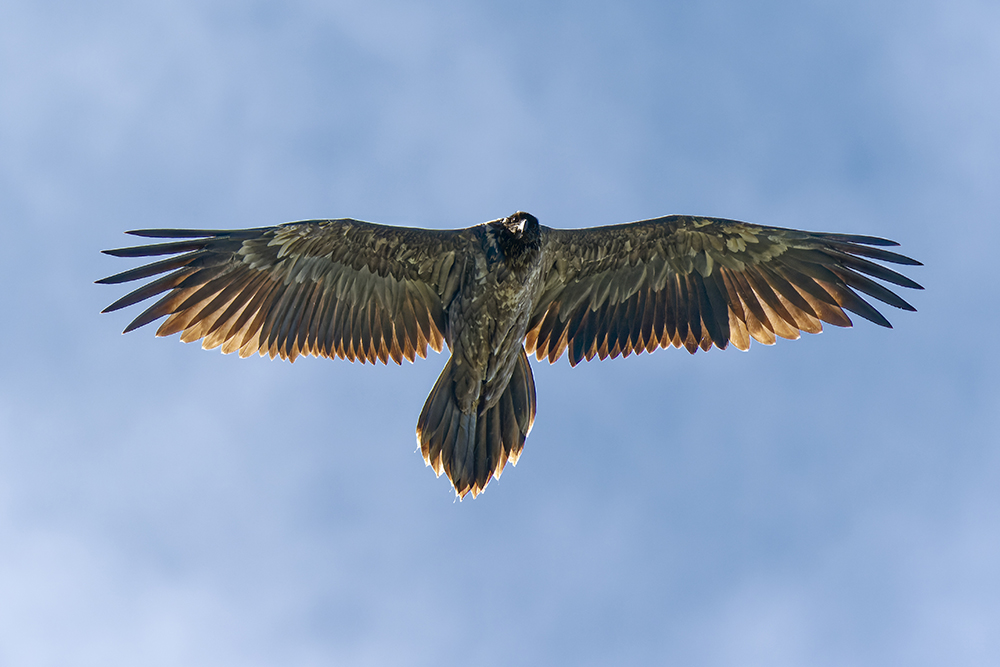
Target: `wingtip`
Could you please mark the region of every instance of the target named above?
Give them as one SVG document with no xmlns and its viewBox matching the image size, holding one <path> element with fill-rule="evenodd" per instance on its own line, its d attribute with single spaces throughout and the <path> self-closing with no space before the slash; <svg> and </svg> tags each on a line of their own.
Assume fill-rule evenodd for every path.
<svg viewBox="0 0 1000 667">
<path fill-rule="evenodd" d="M 139 323 L 133 321 L 122 331 L 122 335 L 127 334 L 147 324 L 147 322 Z"/>
<path fill-rule="evenodd" d="M 148 256 L 149 253 L 145 252 L 150 248 L 155 248 L 155 246 L 132 246 L 128 247 L 111 249 L 100 251 L 104 254 L 115 257 L 124 258 L 141 257 Z"/>
<path fill-rule="evenodd" d="M 184 239 L 206 238 L 223 236 L 228 237 L 247 237 L 260 233 L 264 228 L 255 228 L 231 230 L 215 229 L 180 229 L 159 228 L 155 229 L 137 229 L 124 232 L 129 235 L 147 238 Z"/>
<path fill-rule="evenodd" d="M 888 304 L 902 310 L 910 312 L 915 312 L 918 310 L 916 308 L 904 299 L 896 295 L 898 299 L 898 302 Z"/>
<path fill-rule="evenodd" d="M 887 247 L 896 247 L 900 246 L 900 243 L 893 240 L 880 237 L 863 236 L 858 237 L 866 239 L 865 244 Z"/>
<path fill-rule="evenodd" d="M 837 241 L 864 245 L 888 247 L 895 247 L 900 245 L 900 243 L 887 238 L 865 235 L 830 233 L 823 232 L 820 236 Z"/>
<path fill-rule="evenodd" d="M 214 236 L 220 232 L 213 230 L 177 229 L 164 229 L 143 229 L 129 230 L 125 232 L 126 234 L 145 238 L 197 238 Z"/>
</svg>

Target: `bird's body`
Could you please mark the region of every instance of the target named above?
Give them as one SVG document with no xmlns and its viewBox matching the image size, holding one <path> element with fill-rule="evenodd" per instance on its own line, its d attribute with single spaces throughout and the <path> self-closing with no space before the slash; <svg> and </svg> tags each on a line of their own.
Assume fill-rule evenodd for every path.
<svg viewBox="0 0 1000 667">
<path fill-rule="evenodd" d="M 98 281 L 116 283 L 165 274 L 110 305 L 106 313 L 167 292 L 128 326 L 126 332 L 167 315 L 157 335 L 181 332 L 182 341 L 203 340 L 203 347 L 290 358 L 305 355 L 400 363 L 447 344 L 452 354 L 419 415 L 417 434 L 425 460 L 439 474 L 446 473 L 459 495 L 477 494 L 520 453 L 535 416 L 535 390 L 527 353 L 554 363 L 565 351 L 573 365 L 584 359 L 624 356 L 670 346 L 709 350 L 710 346 L 748 348 L 752 338 L 766 344 L 822 329 L 821 322 L 850 327 L 846 309 L 885 327 L 890 325 L 856 290 L 899 308 L 914 310 L 903 299 L 867 276 L 910 288 L 921 287 L 911 280 L 870 260 L 913 265 L 919 262 L 878 247 L 896 243 L 873 237 L 812 233 L 711 218 L 676 216 L 606 227 L 565 231 L 544 227 L 531 214 L 520 213 L 462 230 L 447 231 L 392 227 L 347 219 L 306 221 L 250 230 L 143 230 L 130 234 L 182 240 L 105 252 L 123 257 L 175 256 Z"/>
<path fill-rule="evenodd" d="M 516 461 L 535 416 L 534 386 L 523 343 L 533 305 L 542 287 L 542 254 L 538 221 L 528 214 L 519 214 L 473 229 L 475 249 L 466 256 L 455 298 L 448 304 L 445 337 L 452 355 L 431 393 L 418 420 L 417 432 L 425 458 L 438 474 L 445 471 L 461 495 L 468 489 L 478 495 L 491 473 L 498 474 L 506 460 Z"/>
<path fill-rule="evenodd" d="M 470 410 L 481 400 L 492 406 L 509 382 L 517 355 L 521 350 L 532 307 L 542 287 L 542 254 L 537 220 L 531 218 L 527 223 L 531 227 L 521 232 L 524 239 L 519 238 L 504 223 L 489 224 L 475 231 L 480 248 L 468 262 L 461 278 L 458 293 L 448 313 L 445 337 L 456 365 L 456 399 L 464 413 Z"/>
</svg>

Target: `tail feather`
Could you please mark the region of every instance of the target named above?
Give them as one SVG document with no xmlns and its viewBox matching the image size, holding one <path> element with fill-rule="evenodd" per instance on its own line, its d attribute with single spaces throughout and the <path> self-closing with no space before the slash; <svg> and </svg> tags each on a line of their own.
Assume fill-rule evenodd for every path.
<svg viewBox="0 0 1000 667">
<path fill-rule="evenodd" d="M 484 490 L 491 478 L 499 477 L 507 461 L 516 464 L 533 422 L 536 408 L 533 378 L 526 354 L 522 347 L 510 380 L 496 404 L 490 407 L 475 407 L 471 414 L 463 413 L 454 399 L 453 361 L 449 360 L 430 393 L 418 420 L 417 436 L 425 462 L 438 474 L 446 473 L 460 498 L 471 492 L 474 498 Z"/>
</svg>

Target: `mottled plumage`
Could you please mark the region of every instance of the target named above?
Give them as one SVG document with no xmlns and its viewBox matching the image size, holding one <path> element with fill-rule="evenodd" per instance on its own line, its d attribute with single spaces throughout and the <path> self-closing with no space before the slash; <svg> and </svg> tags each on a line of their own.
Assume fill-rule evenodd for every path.
<svg viewBox="0 0 1000 667">
<path fill-rule="evenodd" d="M 822 330 L 822 322 L 851 327 L 847 310 L 888 328 L 890 323 L 857 292 L 907 311 L 914 307 L 873 279 L 920 290 L 918 283 L 873 261 L 916 266 L 917 261 L 882 248 L 898 244 L 875 237 L 805 232 L 712 218 L 673 216 L 609 227 L 563 230 L 542 227 L 531 214 L 519 213 L 467 229 L 443 231 L 386 226 L 346 219 L 305 221 L 248 230 L 139 230 L 129 234 L 173 241 L 104 252 L 121 257 L 171 256 L 98 281 L 109 285 L 161 275 L 104 309 L 106 313 L 166 293 L 125 328 L 127 332 L 166 316 L 156 335 L 181 334 L 181 340 L 246 356 L 256 353 L 290 359 L 308 355 L 397 364 L 448 344 L 452 354 L 423 407 L 416 430 L 424 458 L 439 476 L 444 471 L 460 496 L 480 493 L 508 462 L 516 463 L 535 416 L 535 390 L 527 353 L 554 362 L 566 351 L 572 366 L 584 359 L 624 356 L 669 346 L 708 350 L 712 346 L 748 349 L 751 338 L 765 344 Z"/>
</svg>

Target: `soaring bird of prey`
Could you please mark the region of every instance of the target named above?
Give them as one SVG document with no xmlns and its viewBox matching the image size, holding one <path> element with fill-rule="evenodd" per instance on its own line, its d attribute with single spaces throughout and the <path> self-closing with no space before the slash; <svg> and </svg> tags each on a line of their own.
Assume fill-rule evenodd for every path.
<svg viewBox="0 0 1000 667">
<path fill-rule="evenodd" d="M 596 356 L 603 360 L 672 346 L 692 352 L 730 345 L 746 351 L 752 339 L 764 344 L 822 331 L 822 322 L 849 328 L 847 310 L 886 328 L 891 325 L 859 292 L 904 311 L 915 308 L 872 278 L 903 287 L 921 289 L 914 281 L 873 261 L 916 266 L 917 261 L 883 248 L 898 243 L 870 236 L 806 232 L 714 218 L 670 216 L 620 225 L 582 229 L 555 229 L 542 226 L 532 214 L 519 213 L 461 230 L 434 230 L 388 226 L 348 219 L 310 220 L 260 228 L 227 231 L 158 229 L 127 232 L 136 236 L 172 240 L 149 245 L 103 251 L 117 257 L 171 256 L 97 281 L 111 285 L 164 274 L 105 308 L 108 313 L 166 292 L 126 327 L 125 333 L 166 316 L 156 335 L 181 334 L 180 339 L 245 357 L 255 353 L 291 360 L 303 355 L 398 364 L 447 345 L 452 354 L 425 402 L 417 423 L 417 437 L 426 464 L 447 475 L 459 497 L 480 494 L 491 479 L 519 458 L 536 413 L 536 395 L 528 355 L 554 362 L 566 353 L 572 366 Z"/>
</svg>

